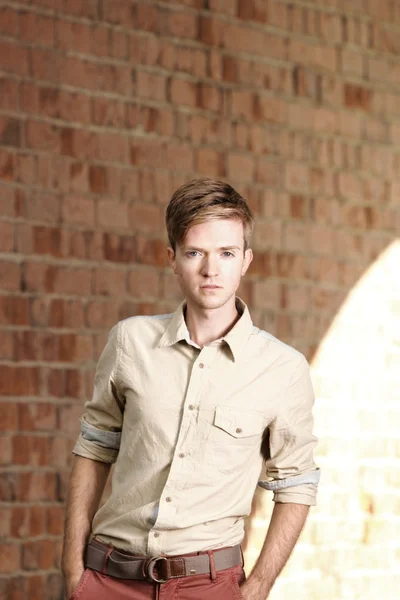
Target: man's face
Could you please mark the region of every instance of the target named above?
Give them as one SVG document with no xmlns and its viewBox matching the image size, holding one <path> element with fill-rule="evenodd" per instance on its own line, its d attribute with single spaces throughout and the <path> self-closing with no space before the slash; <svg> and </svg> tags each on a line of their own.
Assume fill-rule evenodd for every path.
<svg viewBox="0 0 400 600">
<path fill-rule="evenodd" d="M 236 219 L 221 219 L 196 225 L 190 228 L 182 244 L 177 244 L 175 256 L 172 248 L 168 248 L 168 256 L 174 272 L 178 276 L 183 295 L 192 303 L 203 309 L 213 309 L 222 307 L 235 293 L 253 257 L 251 248 L 244 251 L 244 232 L 242 222 Z"/>
</svg>

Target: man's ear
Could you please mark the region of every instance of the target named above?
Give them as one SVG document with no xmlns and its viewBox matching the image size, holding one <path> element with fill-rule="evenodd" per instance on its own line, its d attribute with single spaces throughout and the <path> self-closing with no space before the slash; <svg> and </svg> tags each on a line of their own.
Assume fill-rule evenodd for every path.
<svg viewBox="0 0 400 600">
<path fill-rule="evenodd" d="M 241 272 L 241 276 L 244 276 L 249 266 L 253 259 L 253 253 L 251 248 L 249 248 L 245 251 L 244 255 L 244 259 Z"/>
<path fill-rule="evenodd" d="M 174 272 L 175 275 L 176 273 L 176 258 L 174 250 L 170 247 L 169 248 L 168 246 L 167 251 L 168 260 Z"/>
</svg>

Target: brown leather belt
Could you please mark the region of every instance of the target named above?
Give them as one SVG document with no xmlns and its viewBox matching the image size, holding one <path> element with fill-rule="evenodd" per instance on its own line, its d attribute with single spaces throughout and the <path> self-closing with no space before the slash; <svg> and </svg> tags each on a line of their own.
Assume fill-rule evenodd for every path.
<svg viewBox="0 0 400 600">
<path fill-rule="evenodd" d="M 93 538 L 89 543 L 86 550 L 86 567 L 120 579 L 146 579 L 158 583 L 162 583 L 174 578 L 210 573 L 211 567 L 209 554 L 205 552 L 201 554 L 171 557 L 161 556 L 146 558 L 129 554 L 117 549 L 113 549 Z M 242 554 L 240 544 L 232 547 L 214 550 L 210 552 L 213 561 L 215 572 L 243 564 Z"/>
</svg>

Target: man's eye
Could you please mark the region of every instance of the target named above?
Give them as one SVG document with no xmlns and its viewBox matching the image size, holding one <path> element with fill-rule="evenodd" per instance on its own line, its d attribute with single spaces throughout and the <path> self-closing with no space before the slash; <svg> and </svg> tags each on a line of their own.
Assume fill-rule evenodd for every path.
<svg viewBox="0 0 400 600">
<path fill-rule="evenodd" d="M 188 256 L 193 256 L 198 254 L 198 252 L 196 251 L 190 251 L 185 254 Z"/>
<path fill-rule="evenodd" d="M 233 253 L 229 251 L 226 251 L 222 254 L 227 255 L 234 257 L 234 254 Z"/>
</svg>

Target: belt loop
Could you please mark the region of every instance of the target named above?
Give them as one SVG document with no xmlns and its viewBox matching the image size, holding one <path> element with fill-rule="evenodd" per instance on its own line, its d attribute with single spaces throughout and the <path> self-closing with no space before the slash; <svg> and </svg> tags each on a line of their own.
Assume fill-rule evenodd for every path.
<svg viewBox="0 0 400 600">
<path fill-rule="evenodd" d="M 101 572 L 104 576 L 105 575 L 107 574 L 106 570 L 109 557 L 113 550 L 113 547 L 108 547 L 107 552 L 105 556 L 103 566 Z"/>
<path fill-rule="evenodd" d="M 217 577 L 217 575 L 215 565 L 215 561 L 214 554 L 212 550 L 211 550 L 206 551 L 206 552 L 209 558 L 210 570 L 210 576 L 212 581 L 214 581 Z"/>
</svg>

